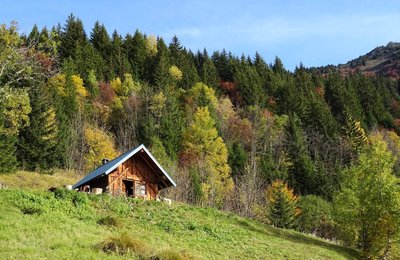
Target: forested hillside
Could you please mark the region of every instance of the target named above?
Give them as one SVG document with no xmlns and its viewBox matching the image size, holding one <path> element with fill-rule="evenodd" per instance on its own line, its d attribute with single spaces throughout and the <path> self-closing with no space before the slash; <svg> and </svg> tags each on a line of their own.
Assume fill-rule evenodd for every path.
<svg viewBox="0 0 400 260">
<path fill-rule="evenodd" d="M 400 110 L 398 84 L 394 79 L 380 76 L 367 76 L 355 71 L 344 76 L 335 68 L 326 73 L 300 65 L 293 72 L 286 70 L 279 57 L 271 65 L 259 55 L 238 57 L 225 50 L 209 53 L 205 50 L 194 52 L 183 47 L 178 38 L 164 39 L 138 31 L 122 36 L 116 31 L 110 34 L 101 23 L 97 22 L 87 35 L 81 20 L 71 15 L 63 26 L 58 25 L 51 29 L 34 27 L 28 35 L 20 35 L 15 24 L 0 26 L 0 173 L 10 173 L 19 169 L 51 174 L 54 169 L 71 169 L 83 174 L 100 165 L 103 158 L 111 158 L 143 142 L 177 182 L 177 188 L 169 191 L 167 195 L 175 200 L 202 206 L 209 206 L 236 212 L 243 216 L 255 218 L 278 227 L 296 229 L 339 241 L 343 244 L 361 248 L 366 256 L 389 254 L 400 228 L 400 197 L 397 185 L 400 163 Z"/>
</svg>

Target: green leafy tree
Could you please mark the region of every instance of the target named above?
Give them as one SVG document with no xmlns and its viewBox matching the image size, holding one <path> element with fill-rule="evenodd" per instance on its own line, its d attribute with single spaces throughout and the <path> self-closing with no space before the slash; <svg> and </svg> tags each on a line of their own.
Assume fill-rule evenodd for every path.
<svg viewBox="0 0 400 260">
<path fill-rule="evenodd" d="M 214 121 L 211 117 L 207 107 L 199 107 L 194 116 L 193 121 L 186 130 L 183 137 L 183 147 L 181 160 L 188 166 L 197 172 L 201 185 L 201 197 L 195 199 L 198 203 L 221 207 L 225 197 L 228 197 L 233 188 L 233 182 L 230 176 L 231 169 L 228 164 L 228 151 L 221 137 L 219 137 Z"/>
<path fill-rule="evenodd" d="M 340 231 L 340 238 L 350 245 L 358 245 L 361 249 L 365 258 L 379 257 L 386 258 L 390 252 L 392 245 L 399 235 L 400 229 L 400 191 L 398 185 L 398 180 L 393 174 L 393 169 L 394 159 L 391 153 L 388 151 L 386 143 L 382 140 L 382 136 L 379 134 L 370 138 L 370 144 L 365 147 L 360 153 L 358 161 L 354 162 L 349 168 L 344 171 L 344 178 L 342 183 L 340 192 L 334 197 L 335 219 Z"/>
<path fill-rule="evenodd" d="M 328 238 L 329 239 L 333 238 L 335 233 L 332 212 L 333 208 L 331 203 L 325 200 L 320 197 L 313 195 L 305 195 L 307 196 L 302 196 L 299 200 L 298 206 L 300 210 L 300 213 L 297 222 L 298 223 L 297 228 L 300 231 L 314 234 L 320 237 Z"/>
<path fill-rule="evenodd" d="M 190 103 L 188 105 L 190 106 L 191 110 L 195 111 L 198 107 L 203 107 L 207 106 L 210 111 L 211 115 L 214 117 L 217 110 L 218 104 L 218 100 L 216 96 L 216 94 L 214 90 L 203 83 L 197 83 L 188 91 Z"/>
<path fill-rule="evenodd" d="M 94 70 L 90 70 L 88 76 L 88 85 L 87 83 L 88 89 L 92 98 L 94 99 L 98 97 L 100 93 L 98 82 Z"/>
<path fill-rule="evenodd" d="M 0 155 L 0 173 L 5 173 L 14 172 L 18 164 L 16 156 L 16 148 L 17 137 L 21 131 L 23 129 L 29 126 L 29 115 L 32 110 L 28 93 L 26 90 L 18 89 L 12 89 L 9 87 L 0 87 Z"/>
</svg>

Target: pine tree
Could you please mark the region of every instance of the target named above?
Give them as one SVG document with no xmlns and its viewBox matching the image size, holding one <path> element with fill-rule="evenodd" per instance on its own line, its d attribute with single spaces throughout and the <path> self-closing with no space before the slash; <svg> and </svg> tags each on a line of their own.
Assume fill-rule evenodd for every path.
<svg viewBox="0 0 400 260">
<path fill-rule="evenodd" d="M 176 90 L 170 89 L 171 90 L 164 92 L 167 93 L 164 113 L 161 118 L 161 128 L 160 137 L 167 153 L 171 158 L 176 159 L 179 151 L 181 147 L 182 137 L 185 122 L 184 119 L 184 113 L 181 106 L 179 99 L 179 94 Z"/>
<path fill-rule="evenodd" d="M 139 80 L 144 80 L 146 75 L 145 74 L 147 66 L 146 61 L 147 61 L 146 40 L 143 34 L 136 30 L 134 36 L 127 34 L 125 38 L 124 44 L 125 50 L 127 53 L 128 60 L 132 69 L 132 73 L 133 77 Z"/>
<path fill-rule="evenodd" d="M 350 115 L 357 120 L 363 121 L 362 108 L 357 94 L 354 88 L 354 86 L 349 79 L 342 80 L 339 73 L 331 73 L 325 83 L 325 99 L 327 103 L 330 107 L 333 115 L 340 124 L 345 124 L 346 120 L 346 113 Z"/>
<path fill-rule="evenodd" d="M 180 41 L 176 35 L 174 35 L 172 39 L 170 45 L 169 43 L 169 48 L 171 60 L 172 63 L 178 65 L 178 66 L 181 65 L 182 59 L 183 58 L 182 55 L 183 48 L 181 45 Z"/>
<path fill-rule="evenodd" d="M 350 144 L 354 151 L 359 152 L 363 146 L 367 143 L 367 138 L 366 134 L 364 130 L 361 126 L 360 122 L 355 120 L 348 114 L 346 118 L 346 125 L 344 126 L 344 130 Z"/>
<path fill-rule="evenodd" d="M 315 167 L 313 162 L 310 156 L 308 151 L 307 146 L 305 135 L 301 126 L 301 122 L 299 118 L 294 114 L 289 117 L 289 122 L 287 128 L 287 135 L 289 143 L 288 151 L 290 159 L 292 166 L 289 171 L 289 184 L 295 189 L 297 193 L 304 195 L 309 194 L 315 192 L 316 188 L 316 183 L 318 183 L 315 173 Z"/>
<path fill-rule="evenodd" d="M 169 70 L 170 66 L 169 57 L 169 52 L 168 48 L 165 43 L 162 39 L 159 39 L 157 44 L 157 48 L 158 50 L 157 55 L 155 59 L 154 70 L 153 76 L 150 82 L 152 84 L 156 86 L 159 90 L 163 89 L 172 82 L 169 76 Z"/>
<path fill-rule="evenodd" d="M 293 189 L 290 189 L 287 184 L 280 180 L 275 180 L 267 190 L 268 210 L 268 216 L 270 221 L 273 226 L 280 228 L 285 228 L 289 229 L 295 226 L 296 217 L 298 214 L 297 206 L 298 200 L 297 196 L 294 195 Z"/>
<path fill-rule="evenodd" d="M 231 56 L 231 54 L 226 52 L 225 49 L 221 52 L 217 52 L 219 51 L 214 52 L 211 58 L 217 70 L 219 77 L 222 81 L 227 81 L 231 82 L 234 80 L 233 73 L 230 60 Z"/>
<path fill-rule="evenodd" d="M 29 170 L 46 171 L 52 168 L 59 166 L 59 158 L 57 158 L 57 147 L 59 144 L 58 136 L 59 138 L 55 109 L 51 106 L 49 97 L 45 95 L 40 88 L 35 88 L 30 91 L 30 96 L 32 111 L 30 114 L 30 126 L 20 133 L 18 145 L 18 158 L 22 163 L 23 167 Z"/>
<path fill-rule="evenodd" d="M 65 25 L 61 32 L 60 44 L 59 49 L 59 53 L 62 59 L 70 57 L 75 58 L 75 53 L 78 48 L 83 47 L 87 44 L 87 38 L 84 29 L 82 21 L 78 18 L 77 19 L 73 14 L 69 15 Z"/>
<path fill-rule="evenodd" d="M 246 61 L 246 60 L 243 56 L 240 63 L 235 63 L 234 68 L 234 78 L 240 92 L 243 97 L 244 105 L 255 105 L 255 104 L 263 106 L 265 104 L 266 98 L 265 92 L 263 90 L 262 81 L 258 73 L 254 67 Z"/>
<path fill-rule="evenodd" d="M 124 43 L 122 38 L 118 33 L 117 31 L 114 31 L 112 35 L 110 55 L 109 59 L 110 61 L 109 68 L 110 66 L 110 74 L 105 77 L 106 81 L 117 76 L 121 77 L 126 73 L 130 73 L 131 71 L 131 66 L 128 60 L 127 54 L 124 47 Z"/>
<path fill-rule="evenodd" d="M 195 62 L 200 79 L 203 83 L 215 89 L 217 89 L 219 85 L 219 79 L 218 72 L 213 62 L 209 56 L 205 48 L 202 53 L 198 52 L 195 58 Z"/>
<path fill-rule="evenodd" d="M 89 40 L 93 46 L 101 55 L 104 60 L 108 60 L 110 55 L 111 44 L 111 40 L 105 26 L 98 21 L 97 20 L 94 26 L 90 35 L 90 40 Z"/>
<path fill-rule="evenodd" d="M 26 40 L 26 44 L 35 48 L 38 46 L 39 40 L 39 35 L 40 35 L 38 27 L 35 23 L 34 25 Z"/>
</svg>

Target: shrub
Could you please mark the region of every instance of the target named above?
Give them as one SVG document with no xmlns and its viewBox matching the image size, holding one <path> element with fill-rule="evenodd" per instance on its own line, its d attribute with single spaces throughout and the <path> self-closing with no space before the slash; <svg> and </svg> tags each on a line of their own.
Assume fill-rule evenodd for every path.
<svg viewBox="0 0 400 260">
<path fill-rule="evenodd" d="M 100 219 L 99 219 L 97 223 L 101 225 L 113 227 L 119 227 L 121 226 L 121 222 L 120 219 L 112 216 L 107 216 Z"/>
<path fill-rule="evenodd" d="M 54 196 L 57 200 L 58 199 L 72 200 L 73 194 L 74 193 L 76 193 L 76 191 L 71 191 L 64 188 L 58 188 L 54 190 Z"/>
<path fill-rule="evenodd" d="M 306 195 L 308 196 L 301 197 L 299 201 L 299 207 L 301 210 L 298 220 L 298 224 L 297 229 L 300 231 L 314 234 L 320 237 L 332 239 L 334 235 L 334 229 L 332 217 L 332 206 L 330 203 L 319 197 L 314 195 Z"/>
<path fill-rule="evenodd" d="M 43 210 L 41 208 L 29 206 L 27 207 L 25 207 L 21 209 L 21 212 L 24 214 L 28 215 L 32 215 L 34 214 L 39 215 L 43 213 Z"/>
<path fill-rule="evenodd" d="M 75 206 L 84 206 L 88 205 L 90 200 L 89 199 L 87 193 L 77 192 L 73 190 L 68 190 L 64 188 L 59 188 L 54 191 L 54 195 L 56 199 L 71 201 Z"/>
<path fill-rule="evenodd" d="M 115 236 L 111 236 L 107 238 L 103 241 L 97 244 L 95 247 L 100 250 L 109 254 L 114 253 L 120 255 L 125 255 L 131 253 L 135 254 L 142 258 L 147 258 L 151 255 L 150 248 L 143 242 L 132 237 L 125 233 Z"/>
</svg>

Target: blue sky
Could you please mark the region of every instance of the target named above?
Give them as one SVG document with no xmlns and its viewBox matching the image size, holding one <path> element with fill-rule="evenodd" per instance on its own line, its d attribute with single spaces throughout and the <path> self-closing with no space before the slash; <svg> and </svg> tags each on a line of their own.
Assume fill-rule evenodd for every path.
<svg viewBox="0 0 400 260">
<path fill-rule="evenodd" d="M 257 50 L 269 64 L 276 56 L 280 57 L 287 68 L 292 69 L 301 62 L 308 67 L 344 63 L 365 53 L 380 45 L 385 45 L 390 41 L 400 42 L 400 1 L 384 0 L 380 1 L 376 0 L 347 0 L 291 1 L 287 0 L 277 1 L 239 1 L 233 0 L 227 1 L 207 0 L 199 1 L 153 0 L 132 1 L 124 0 L 117 1 L 87 0 L 20 1 L 2 0 L 0 10 L 0 23 L 8 23 L 14 19 L 18 22 L 21 33 L 28 33 L 35 23 L 40 27 L 51 27 L 59 23 L 63 25 L 68 15 L 72 13 L 83 21 L 86 29 L 89 33 L 96 19 L 105 24 L 110 34 L 115 28 L 121 34 L 132 33 L 137 29 L 148 35 L 162 36 L 168 43 L 175 33 L 184 46 L 194 51 L 206 47 L 209 52 L 225 49 L 237 55 L 243 54 L 253 56 Z"/>
</svg>

